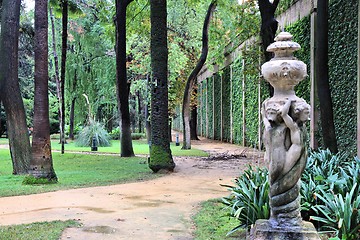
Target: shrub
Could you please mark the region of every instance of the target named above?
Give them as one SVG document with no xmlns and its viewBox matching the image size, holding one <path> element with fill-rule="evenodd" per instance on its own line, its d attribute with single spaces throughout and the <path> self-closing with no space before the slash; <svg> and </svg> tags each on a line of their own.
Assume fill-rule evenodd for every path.
<svg viewBox="0 0 360 240">
<path fill-rule="evenodd" d="M 133 140 L 138 140 L 144 138 L 145 138 L 145 134 L 143 133 L 132 133 L 131 135 Z"/>
<path fill-rule="evenodd" d="M 339 239 L 360 239 L 359 233 L 360 227 L 360 160 L 357 158 L 351 161 L 344 153 L 333 154 L 328 150 L 318 150 L 320 151 L 311 152 L 309 156 L 306 169 L 302 175 L 301 198 L 301 213 L 304 220 L 310 220 L 321 230 L 333 231 Z M 235 180 L 235 186 L 227 186 L 231 192 L 229 196 L 222 199 L 223 203 L 229 208 L 229 215 L 236 218 L 240 221 L 240 225 L 230 231 L 230 233 L 242 228 L 248 228 L 258 219 L 265 219 L 269 218 L 270 212 L 269 201 L 268 197 L 269 187 L 267 176 L 267 169 L 257 169 L 255 172 L 250 166 L 247 170 Z"/>
<path fill-rule="evenodd" d="M 110 134 L 111 139 L 115 140 L 119 140 L 120 138 L 120 129 L 121 128 L 117 127 L 113 129 Z"/>
<path fill-rule="evenodd" d="M 268 172 L 266 168 L 257 168 L 255 172 L 250 165 L 242 175 L 238 177 L 235 181 L 236 186 L 231 186 L 225 185 L 223 186 L 228 187 L 231 192 L 229 197 L 222 198 L 224 204 L 230 208 L 230 215 L 236 218 L 240 221 L 240 225 L 235 228 L 229 232 L 229 234 L 241 228 L 250 228 L 251 225 L 255 223 L 257 219 L 268 219 L 270 215 L 269 199 L 268 195 L 269 193 Z"/>
<path fill-rule="evenodd" d="M 101 123 L 93 121 L 91 121 L 89 125 L 84 127 L 80 132 L 75 143 L 76 143 L 76 146 L 80 146 L 84 147 L 89 146 L 89 148 L 92 144 L 93 137 L 95 137 L 99 147 L 105 147 L 110 146 L 110 136 Z"/>
</svg>

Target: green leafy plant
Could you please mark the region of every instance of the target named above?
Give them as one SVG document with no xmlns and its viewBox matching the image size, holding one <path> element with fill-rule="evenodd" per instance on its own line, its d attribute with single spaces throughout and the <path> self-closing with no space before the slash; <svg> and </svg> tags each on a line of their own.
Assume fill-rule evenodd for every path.
<svg viewBox="0 0 360 240">
<path fill-rule="evenodd" d="M 22 184 L 27 185 L 39 185 L 50 184 L 54 184 L 58 182 L 55 180 L 50 180 L 46 178 L 37 178 L 31 175 L 27 175 L 27 177 L 26 175 L 22 183 Z"/>
<path fill-rule="evenodd" d="M 145 138 L 145 134 L 143 133 L 133 133 L 131 134 L 132 140 L 138 140 L 144 138 Z"/>
<path fill-rule="evenodd" d="M 345 197 L 340 194 L 329 193 L 322 190 L 319 190 L 322 192 L 317 197 L 324 203 L 321 205 L 316 205 L 311 208 L 317 213 L 321 216 L 313 216 L 310 218 L 326 224 L 322 228 L 326 230 L 331 230 L 336 231 L 338 236 L 340 239 L 353 240 L 360 238 L 359 229 L 360 231 L 360 189 L 356 183 L 352 187 L 351 191 L 346 193 Z"/>
<path fill-rule="evenodd" d="M 80 132 L 76 140 L 76 145 L 79 146 L 91 146 L 94 136 L 96 140 L 99 147 L 105 147 L 110 146 L 110 136 L 101 123 L 91 120 L 89 125 L 85 126 Z"/>
<path fill-rule="evenodd" d="M 225 185 L 223 186 L 228 187 L 231 192 L 230 196 L 222 198 L 223 203 L 230 208 L 230 216 L 237 218 L 240 222 L 240 224 L 228 233 L 230 234 L 237 230 L 241 228 L 250 228 L 251 225 L 254 224 L 257 219 L 268 219 L 270 215 L 270 210 L 268 194 L 269 194 L 268 172 L 266 168 L 257 168 L 255 172 L 250 165 L 242 175 L 238 177 L 235 181 L 236 186 L 231 186 Z"/>
<path fill-rule="evenodd" d="M 115 140 L 119 140 L 120 138 L 120 129 L 121 128 L 117 127 L 115 128 L 109 133 L 111 138 L 111 139 Z"/>
</svg>

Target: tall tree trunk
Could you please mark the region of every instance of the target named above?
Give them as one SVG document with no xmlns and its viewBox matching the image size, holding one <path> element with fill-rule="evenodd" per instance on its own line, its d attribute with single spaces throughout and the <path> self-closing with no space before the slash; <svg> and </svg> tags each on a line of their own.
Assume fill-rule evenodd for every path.
<svg viewBox="0 0 360 240">
<path fill-rule="evenodd" d="M 320 107 L 320 115 L 322 130 L 322 135 L 325 148 L 329 148 L 330 152 L 337 153 L 338 151 L 337 142 L 336 137 L 333 114 L 333 109 L 330 86 L 329 82 L 328 67 L 328 0 L 318 0 L 317 11 L 317 27 L 315 57 L 315 68 L 316 70 L 315 77 L 317 84 L 317 90 L 319 99 Z"/>
<path fill-rule="evenodd" d="M 138 108 L 138 131 L 139 133 L 143 133 L 142 118 L 142 111 L 141 100 L 141 96 L 140 91 L 137 91 Z"/>
<path fill-rule="evenodd" d="M 20 0 L 4 0 L 2 4 L 3 12 L 1 22 L 0 51 L 0 87 L 1 99 L 4 105 L 7 118 L 7 130 L 13 167 L 13 174 L 26 174 L 29 167 L 31 156 L 31 152 L 30 143 L 26 120 L 26 116 L 18 79 L 18 40 L 19 32 Z"/>
<path fill-rule="evenodd" d="M 61 153 L 64 154 L 66 138 L 65 137 L 65 79 L 66 69 L 67 47 L 67 39 L 68 35 L 67 31 L 68 27 L 68 0 L 62 0 L 62 47 L 61 66 L 60 93 L 61 93 L 60 104 L 61 104 L 60 109 L 61 109 L 60 114 L 61 121 L 60 122 L 60 131 L 61 149 Z"/>
<path fill-rule="evenodd" d="M 74 140 L 75 136 L 74 135 L 74 124 L 75 110 L 75 106 L 77 97 L 76 96 L 72 96 L 69 118 L 69 138 L 72 140 Z M 74 74 L 74 78 L 72 84 L 72 92 L 75 92 L 77 85 L 77 72 L 75 68 Z"/>
<path fill-rule="evenodd" d="M 61 106 L 61 98 L 62 100 L 61 93 L 59 68 L 58 53 L 57 55 L 56 44 L 56 39 L 55 22 L 55 18 L 53 14 L 53 10 L 50 6 L 49 11 L 51 23 L 52 39 L 52 46 L 54 62 L 55 74 L 54 76 L 56 85 L 56 90 L 58 102 L 59 109 L 58 111 L 59 115 L 60 131 L 60 145 L 62 141 L 61 135 L 62 137 L 62 128 L 61 130 L 62 125 L 61 123 L 63 114 Z"/>
<path fill-rule="evenodd" d="M 206 60 L 208 53 L 208 33 L 209 25 L 212 14 L 216 7 L 216 1 L 212 1 L 208 8 L 203 27 L 202 38 L 202 50 L 200 58 L 197 64 L 191 73 L 187 81 L 183 97 L 182 115 L 183 119 L 183 144 L 182 149 L 191 149 L 191 144 L 190 123 L 191 114 L 190 105 L 191 95 L 193 88 L 194 83 L 198 74 L 203 66 Z"/>
<path fill-rule="evenodd" d="M 169 118 L 168 107 L 168 53 L 167 36 L 167 7 L 166 0 L 150 0 L 151 35 L 150 45 L 151 51 L 151 67 L 152 71 L 151 92 L 151 141 L 150 152 L 149 167 L 153 172 L 164 171 L 173 171 L 175 167 L 170 147 L 168 125 Z"/>
<path fill-rule="evenodd" d="M 48 0 L 37 0 L 35 3 L 35 47 L 34 51 L 35 55 L 35 83 L 34 106 L 34 118 L 33 120 L 34 128 L 32 144 L 32 156 L 29 173 L 37 178 L 44 178 L 50 181 L 58 181 L 53 166 L 51 150 L 50 134 L 49 111 L 48 86 L 48 16 L 47 12 L 48 4 Z"/>
<path fill-rule="evenodd" d="M 275 12 L 279 2 L 279 0 L 274 0 L 272 3 L 268 0 L 258 0 L 259 9 L 261 14 L 261 28 L 260 33 L 262 41 L 262 45 L 265 58 L 265 62 L 270 61 L 273 56 L 273 53 L 269 52 L 266 51 L 267 47 L 272 43 L 274 42 L 275 35 L 278 27 L 278 23 L 276 19 L 275 18 Z M 269 88 L 269 92 L 270 96 L 273 96 L 274 92 L 274 91 L 273 87 L 269 84 L 267 83 Z"/>
<path fill-rule="evenodd" d="M 72 141 L 73 140 L 75 139 L 74 134 L 74 125 L 75 109 L 76 97 L 74 97 L 71 101 L 69 121 L 69 137 Z"/>
<path fill-rule="evenodd" d="M 126 64 L 126 9 L 129 3 L 130 3 L 134 0 L 116 0 L 116 61 L 117 65 L 116 69 L 117 81 L 117 85 L 116 87 L 117 91 L 118 109 L 120 114 L 121 120 L 121 157 L 130 157 L 134 156 L 131 134 L 131 126 L 129 106 L 129 86 L 127 81 Z"/>
<path fill-rule="evenodd" d="M 191 140 L 199 140 L 197 133 L 197 119 L 198 115 L 197 110 L 197 104 L 195 104 L 195 105 L 191 107 L 191 111 L 190 128 L 190 136 Z M 196 97 L 197 95 L 197 87 L 198 86 L 194 87 L 193 93 Z M 195 84 L 197 84 L 196 82 Z"/>
</svg>

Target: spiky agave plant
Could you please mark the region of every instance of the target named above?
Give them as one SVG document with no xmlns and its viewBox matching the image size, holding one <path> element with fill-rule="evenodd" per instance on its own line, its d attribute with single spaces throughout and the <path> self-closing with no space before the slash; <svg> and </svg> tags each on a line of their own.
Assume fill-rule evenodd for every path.
<svg viewBox="0 0 360 240">
<path fill-rule="evenodd" d="M 83 147 L 89 146 L 89 148 L 92 144 L 92 141 L 95 136 L 98 146 L 102 147 L 106 147 L 111 145 L 110 141 L 111 137 L 110 136 L 101 123 L 93 120 L 90 120 L 88 125 L 83 128 L 80 132 L 76 140 L 76 146 Z"/>
</svg>

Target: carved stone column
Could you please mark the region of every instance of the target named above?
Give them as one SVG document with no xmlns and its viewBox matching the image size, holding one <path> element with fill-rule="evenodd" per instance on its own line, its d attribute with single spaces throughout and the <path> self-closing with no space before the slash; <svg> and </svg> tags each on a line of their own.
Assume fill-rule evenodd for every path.
<svg viewBox="0 0 360 240">
<path fill-rule="evenodd" d="M 262 66 L 262 73 L 264 77 L 274 88 L 274 96 L 265 100 L 262 105 L 261 112 L 265 128 L 263 138 L 264 144 L 266 149 L 265 156 L 269 171 L 269 177 L 270 191 L 269 195 L 271 211 L 271 215 L 269 220 L 261 220 L 257 221 L 252 231 L 252 239 L 319 239 L 316 231 L 311 223 L 302 221 L 300 213 L 300 193 L 301 184 L 300 179 L 306 165 L 307 156 L 306 137 L 307 133 L 305 123 L 309 120 L 310 112 L 310 107 L 304 99 L 300 98 L 295 95 L 294 87 L 307 76 L 306 64 L 298 60 L 293 56 L 293 52 L 300 49 L 300 45 L 292 41 L 292 35 L 286 32 L 282 32 L 275 38 L 275 42 L 268 47 L 267 51 L 275 53 L 275 57 L 271 60 Z"/>
</svg>

